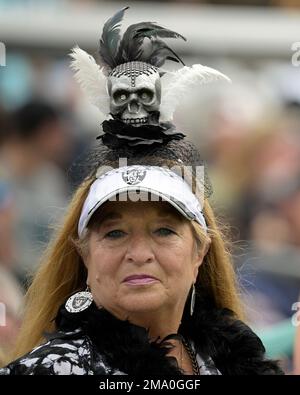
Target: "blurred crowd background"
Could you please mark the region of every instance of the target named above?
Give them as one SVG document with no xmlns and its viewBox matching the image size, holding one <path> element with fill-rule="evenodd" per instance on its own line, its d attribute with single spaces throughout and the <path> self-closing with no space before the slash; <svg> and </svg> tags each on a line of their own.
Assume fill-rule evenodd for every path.
<svg viewBox="0 0 300 395">
<path fill-rule="evenodd" d="M 208 172 L 214 188 L 211 200 L 232 241 L 232 251 L 249 323 L 261 337 L 270 357 L 281 359 L 286 372 L 300 374 L 295 344 L 298 305 L 300 290 L 300 53 L 300 0 L 129 1 L 125 3 L 117 1 L 42 0 L 0 0 L 0 78 L 0 302 L 5 308 L 5 323 L 0 319 L 0 359 L 13 345 L 21 321 L 24 294 L 48 240 L 63 214 L 69 199 L 81 177 L 72 164 L 82 156 L 101 132 L 101 120 L 96 109 L 89 105 L 73 79 L 69 64 L 69 50 L 76 45 L 96 56 L 98 41 L 104 21 L 123 6 L 130 5 L 124 25 L 146 20 L 153 21 L 183 34 L 189 41 L 171 43 L 188 65 L 199 63 L 216 68 L 229 76 L 233 84 L 215 83 L 191 91 L 188 100 L 181 105 L 176 114 L 176 124 L 199 148 L 208 165 Z"/>
</svg>

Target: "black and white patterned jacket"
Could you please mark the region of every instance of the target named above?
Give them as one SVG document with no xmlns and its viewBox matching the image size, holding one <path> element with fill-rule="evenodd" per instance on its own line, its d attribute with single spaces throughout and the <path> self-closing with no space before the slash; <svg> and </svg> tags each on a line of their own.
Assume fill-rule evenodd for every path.
<svg viewBox="0 0 300 395">
<path fill-rule="evenodd" d="M 93 303 L 88 309 L 80 313 L 69 313 L 62 307 L 56 320 L 58 331 L 48 336 L 48 341 L 0 370 L 0 375 L 118 375 L 129 374 L 137 376 L 142 375 L 182 375 L 175 358 L 167 356 L 168 350 L 167 344 L 161 345 L 158 341 L 149 343 L 147 329 L 132 324 L 128 321 L 120 321 L 104 309 L 97 309 Z M 201 375 L 252 375 L 283 374 L 276 362 L 264 359 L 264 348 L 258 337 L 243 323 L 235 319 L 229 310 L 223 309 L 202 308 L 182 322 L 179 332 L 189 340 L 196 353 Z"/>
</svg>

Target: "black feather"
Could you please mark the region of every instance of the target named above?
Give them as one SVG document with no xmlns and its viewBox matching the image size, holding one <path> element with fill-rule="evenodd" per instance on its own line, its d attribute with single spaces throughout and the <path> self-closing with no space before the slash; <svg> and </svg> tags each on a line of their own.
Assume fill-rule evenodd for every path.
<svg viewBox="0 0 300 395">
<path fill-rule="evenodd" d="M 117 56 L 117 60 L 118 64 L 120 64 L 136 60 L 140 60 L 139 59 L 142 53 L 142 46 L 144 38 L 142 35 L 138 35 L 138 29 L 142 24 L 144 27 L 144 23 L 138 23 L 129 26 L 125 32 L 120 43 L 120 44 Z"/>
<path fill-rule="evenodd" d="M 112 69 L 121 64 L 133 61 L 142 61 L 153 65 L 157 67 L 161 67 L 167 59 L 184 64 L 177 54 L 165 44 L 162 38 L 179 38 L 187 41 L 183 36 L 175 32 L 160 26 L 152 22 L 142 22 L 135 24 L 129 26 L 121 39 L 120 34 L 120 24 L 125 12 L 130 7 L 125 7 L 117 13 L 105 23 L 100 41 L 100 48 L 99 50 L 101 63 L 108 68 Z M 151 43 L 146 50 L 145 39 Z"/>
<path fill-rule="evenodd" d="M 163 40 L 156 39 L 154 40 L 152 39 L 149 46 L 147 50 L 147 55 L 143 52 L 139 60 L 142 61 L 147 62 L 158 68 L 162 66 L 165 62 L 168 59 L 174 61 L 178 63 L 181 62 L 184 66 L 184 62 L 181 59 L 172 49 L 167 46 Z"/>
<path fill-rule="evenodd" d="M 100 59 L 101 63 L 112 68 L 117 66 L 116 60 L 116 56 L 118 51 L 120 40 L 120 24 L 123 18 L 125 11 L 130 7 L 125 7 L 119 11 L 105 23 L 103 28 L 102 35 L 100 41 L 100 45 L 99 49 Z"/>
<path fill-rule="evenodd" d="M 170 38 L 180 38 L 186 41 L 186 38 L 178 33 L 175 32 L 160 26 L 154 23 L 150 22 L 146 22 L 139 24 L 144 26 L 145 27 L 141 26 L 137 31 L 137 35 L 141 35 L 144 37 L 153 38 L 151 37 Z"/>
<path fill-rule="evenodd" d="M 141 22 L 128 27 L 121 40 L 117 57 L 117 61 L 119 64 L 135 60 L 142 61 L 155 65 L 159 64 L 158 68 L 163 65 L 166 59 L 169 59 L 182 62 L 180 58 L 161 40 L 157 38 L 179 38 L 186 40 L 183 36 L 177 33 L 150 22 Z M 149 52 L 146 58 L 143 49 L 144 39 L 146 38 L 150 39 L 154 48 Z M 155 51 L 155 60 L 152 60 L 152 55 Z M 168 52 L 173 55 L 173 56 L 168 57 Z"/>
</svg>

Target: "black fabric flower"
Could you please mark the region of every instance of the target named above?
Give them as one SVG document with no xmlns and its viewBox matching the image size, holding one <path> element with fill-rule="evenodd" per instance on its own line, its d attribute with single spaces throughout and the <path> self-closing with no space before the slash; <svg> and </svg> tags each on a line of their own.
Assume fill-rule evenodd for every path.
<svg viewBox="0 0 300 395">
<path fill-rule="evenodd" d="M 96 138 L 102 140 L 103 144 L 110 148 L 114 149 L 126 146 L 136 147 L 139 146 L 145 146 L 162 145 L 172 140 L 182 140 L 185 136 L 183 133 L 177 132 L 174 125 L 170 123 L 162 123 L 155 125 L 150 124 L 138 126 L 133 126 L 118 119 L 114 119 L 110 120 L 106 120 L 102 124 L 104 134 Z"/>
</svg>

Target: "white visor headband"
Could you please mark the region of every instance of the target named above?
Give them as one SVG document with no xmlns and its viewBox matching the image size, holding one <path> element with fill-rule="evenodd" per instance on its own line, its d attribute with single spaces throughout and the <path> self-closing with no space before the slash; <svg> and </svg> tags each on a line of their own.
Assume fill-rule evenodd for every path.
<svg viewBox="0 0 300 395">
<path fill-rule="evenodd" d="M 150 201 L 158 201 L 157 197 L 161 198 L 169 203 L 188 219 L 197 221 L 207 232 L 207 227 L 200 203 L 188 184 L 184 179 L 174 172 L 165 168 L 154 166 L 147 166 L 134 165 L 114 169 L 105 173 L 95 180 L 91 186 L 87 197 L 84 203 L 80 217 L 78 227 L 78 234 L 81 239 L 84 235 L 88 224 L 91 218 L 98 208 L 107 201 L 116 201 L 116 195 L 127 192 L 125 200 L 137 201 L 139 196 L 138 192 L 146 192 L 151 195 Z M 123 201 L 125 199 L 118 199 Z M 140 200 L 146 200 L 142 198 Z"/>
</svg>

